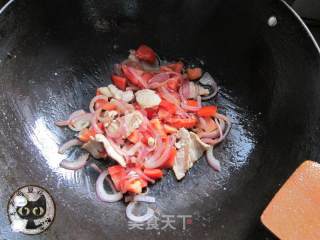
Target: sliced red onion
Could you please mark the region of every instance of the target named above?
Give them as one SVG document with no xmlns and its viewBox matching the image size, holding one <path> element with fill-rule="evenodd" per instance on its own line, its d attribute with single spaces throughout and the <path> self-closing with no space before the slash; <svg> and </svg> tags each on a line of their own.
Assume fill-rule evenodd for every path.
<svg viewBox="0 0 320 240">
<path fill-rule="evenodd" d="M 70 118 L 68 126 L 71 130 L 76 131 L 80 131 L 85 128 L 89 126 L 93 115 L 90 113 L 83 113 L 83 114 L 76 116 L 75 116 L 72 118 Z"/>
<path fill-rule="evenodd" d="M 73 161 L 69 161 L 65 159 L 60 162 L 60 167 L 62 167 L 69 170 L 76 170 L 80 169 L 84 167 L 89 157 L 89 153 L 85 153 L 81 155 L 80 155 L 77 160 Z"/>
<path fill-rule="evenodd" d="M 213 155 L 213 146 L 212 146 L 207 150 L 206 154 L 207 160 L 209 164 L 213 169 L 217 171 L 221 171 L 221 167 L 220 163 Z"/>
<path fill-rule="evenodd" d="M 179 90 L 179 94 L 180 94 L 182 100 L 185 100 L 189 98 L 190 94 L 190 82 L 187 80 L 183 80 L 183 82 Z"/>
<path fill-rule="evenodd" d="M 169 143 L 166 148 L 165 146 L 164 149 L 161 153 L 161 157 L 159 158 L 147 158 L 144 164 L 145 167 L 148 168 L 155 168 L 159 167 L 165 163 L 165 162 L 168 158 L 172 147 L 175 141 L 175 137 L 173 136 L 171 136 L 169 140 Z"/>
<path fill-rule="evenodd" d="M 194 112 L 198 111 L 201 107 L 201 98 L 199 95 L 197 98 L 197 106 L 190 106 L 186 103 L 188 102 L 182 101 L 181 103 L 181 107 L 186 110 L 189 111 Z"/>
<path fill-rule="evenodd" d="M 122 75 L 121 64 L 114 64 L 114 66 L 113 70 L 116 75 L 121 76 Z"/>
<path fill-rule="evenodd" d="M 160 64 L 158 59 L 155 60 L 157 61 L 153 64 L 148 63 L 144 61 L 140 61 L 141 66 L 144 71 L 151 72 L 158 72 L 160 69 Z"/>
<path fill-rule="evenodd" d="M 64 120 L 60 121 L 57 121 L 56 120 L 55 125 L 61 127 L 66 126 L 71 122 L 68 120 Z"/>
<path fill-rule="evenodd" d="M 215 145 L 223 141 L 229 132 L 231 128 L 231 123 L 228 117 L 225 116 L 221 114 L 217 113 L 215 116 L 215 122 L 218 128 L 218 129 L 214 131 L 211 133 L 206 134 L 204 133 L 200 136 L 202 141 L 206 143 L 211 145 Z M 222 122 L 221 123 L 219 122 L 218 121 L 218 120 Z M 219 136 L 218 140 L 217 138 L 218 136 Z M 201 133 L 197 134 L 200 135 Z M 218 131 L 218 135 L 217 134 Z"/>
<path fill-rule="evenodd" d="M 71 139 L 73 140 L 70 140 L 65 143 L 59 148 L 58 152 L 59 154 L 63 154 L 70 148 L 74 146 L 78 146 L 83 144 L 80 140 L 76 139 Z"/>
<path fill-rule="evenodd" d="M 180 77 L 182 76 L 178 73 L 174 72 L 162 72 L 164 73 L 160 73 L 154 76 L 148 81 L 149 87 L 151 89 L 160 88 L 158 87 L 164 86 L 167 82 L 173 78 L 178 77 L 182 78 Z"/>
<path fill-rule="evenodd" d="M 70 121 L 74 119 L 74 118 L 82 115 L 86 113 L 83 109 L 79 109 L 81 110 L 78 110 L 74 112 L 69 116 L 68 120 L 60 121 L 55 122 L 56 125 L 62 127 L 60 126 L 65 126 L 69 125 Z"/>
<path fill-rule="evenodd" d="M 99 173 L 100 173 L 101 175 L 102 171 L 95 163 L 91 163 L 90 166 Z"/>
<path fill-rule="evenodd" d="M 98 118 L 97 120 L 99 112 L 98 110 L 97 113 L 96 111 L 91 119 L 91 125 L 93 129 L 94 129 L 97 134 L 99 133 L 103 133 L 103 132 L 97 124 Z"/>
<path fill-rule="evenodd" d="M 208 127 L 207 123 L 203 117 L 199 117 L 199 119 L 200 125 L 202 129 L 206 130 Z"/>
<path fill-rule="evenodd" d="M 219 141 L 220 143 L 223 139 L 221 138 L 223 138 L 223 134 L 222 129 L 220 125 L 220 123 L 217 119 L 216 117 L 214 120 L 217 126 L 219 133 Z"/>
<path fill-rule="evenodd" d="M 209 86 L 211 89 L 211 94 L 202 97 L 202 100 L 208 100 L 214 97 L 218 93 L 219 89 L 216 82 L 215 81 L 211 75 L 207 72 L 206 71 L 200 79 L 199 82 L 203 85 Z"/>
<path fill-rule="evenodd" d="M 133 106 L 133 105 L 127 103 L 122 100 L 112 99 L 111 103 L 116 105 L 116 108 L 122 113 L 131 112 L 135 110 Z"/>
<path fill-rule="evenodd" d="M 143 144 L 139 141 L 133 145 L 130 149 L 126 151 L 126 155 L 128 156 L 132 156 L 136 154 L 135 153 L 140 149 L 138 148 L 142 148 L 143 146 Z"/>
<path fill-rule="evenodd" d="M 140 177 L 144 180 L 148 181 L 154 184 L 155 182 L 155 180 L 151 178 L 144 174 L 142 170 L 136 168 L 136 169 L 133 170 L 140 176 L 138 177 Z"/>
<path fill-rule="evenodd" d="M 136 204 L 136 202 L 130 202 L 127 207 L 126 210 L 126 214 L 129 220 L 133 221 L 134 222 L 144 222 L 150 219 L 154 216 L 154 210 L 150 209 L 152 208 L 147 207 L 147 211 L 144 215 L 138 216 L 137 216 L 133 214 L 133 210 Z"/>
<path fill-rule="evenodd" d="M 145 164 L 147 163 L 148 166 L 148 163 L 147 162 L 152 163 L 157 161 L 157 159 L 159 159 L 162 153 L 165 149 L 165 144 L 163 143 L 161 138 L 159 138 L 156 142 L 156 147 L 152 155 L 145 160 Z M 148 168 L 146 165 L 145 167 Z"/>
<path fill-rule="evenodd" d="M 220 127 L 223 132 L 222 125 L 223 125 L 224 131 L 224 132 L 221 138 L 221 141 L 225 139 L 225 138 L 228 134 L 231 128 L 231 123 L 230 119 L 226 116 L 218 113 L 216 113 L 215 118 L 219 119 L 220 120 L 224 121 L 224 123 L 225 124 L 220 124 Z M 226 124 L 226 127 L 224 127 L 225 126 Z"/>
<path fill-rule="evenodd" d="M 74 118 L 82 115 L 86 113 L 83 109 L 79 109 L 81 110 L 78 110 L 74 112 L 70 115 L 69 120 L 75 119 Z"/>
<path fill-rule="evenodd" d="M 201 141 L 207 144 L 212 145 L 216 144 L 217 140 L 216 139 L 208 138 L 201 138 Z"/>
<path fill-rule="evenodd" d="M 96 191 L 97 195 L 101 201 L 110 202 L 114 202 L 118 201 L 122 199 L 123 195 L 121 192 L 116 192 L 111 194 L 106 192 L 106 191 L 103 185 L 105 179 L 107 180 L 110 185 L 111 182 L 111 187 L 114 191 L 114 187 L 111 181 L 107 178 L 106 178 L 108 175 L 108 171 L 106 170 L 104 170 L 99 176 L 96 182 Z"/>
<path fill-rule="evenodd" d="M 197 134 L 200 138 L 211 138 L 213 139 L 219 137 L 219 131 L 217 128 L 216 130 L 209 132 L 201 132 Z"/>
<path fill-rule="evenodd" d="M 89 107 L 90 112 L 93 113 L 95 112 L 94 106 L 97 100 L 103 100 L 108 101 L 108 97 L 103 95 L 97 95 L 99 96 L 95 96 L 91 101 Z"/>
<path fill-rule="evenodd" d="M 136 80 L 141 84 L 142 87 L 143 85 L 143 88 L 147 88 L 148 86 L 144 79 L 137 73 L 136 69 L 133 68 L 129 66 L 127 66 L 127 68 L 131 75 L 133 75 Z"/>
</svg>

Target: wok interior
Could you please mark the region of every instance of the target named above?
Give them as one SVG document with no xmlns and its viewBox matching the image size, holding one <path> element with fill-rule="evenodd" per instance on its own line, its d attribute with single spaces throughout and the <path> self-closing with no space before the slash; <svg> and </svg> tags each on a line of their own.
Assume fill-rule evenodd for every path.
<svg viewBox="0 0 320 240">
<path fill-rule="evenodd" d="M 143 42 L 154 48 L 160 56 L 168 60 L 182 59 L 187 63 L 202 67 L 211 74 L 223 89 L 214 101 L 232 120 L 233 128 L 227 140 L 215 149 L 215 156 L 222 161 L 222 173 L 211 171 L 204 158 L 195 165 L 183 181 L 177 182 L 171 173 L 150 189 L 150 194 L 157 198 L 157 208 L 161 214 L 192 215 L 193 224 L 184 231 L 168 229 L 160 233 L 159 238 L 186 236 L 208 238 L 213 235 L 220 239 L 245 239 L 251 236 L 268 236 L 259 223 L 259 215 L 279 186 L 303 160 L 309 158 L 316 159 L 318 155 L 317 144 L 320 129 L 315 126 L 319 121 L 318 95 L 319 55 L 309 50 L 315 47 L 296 20 L 280 2 L 236 1 L 152 1 L 93 1 L 85 0 L 80 3 L 76 1 L 19 1 L 6 12 L 1 20 L 0 84 L 2 92 L 0 109 L 4 116 L 0 119 L 1 132 L 1 158 L 2 190 L 8 190 L 1 199 L 4 203 L 14 189 L 24 184 L 35 183 L 51 191 L 57 204 L 57 218 L 51 230 L 58 236 L 85 239 L 95 232 L 102 239 L 106 236 L 122 239 L 129 234 L 133 239 L 154 234 L 153 231 L 139 231 L 128 230 L 124 203 L 107 204 L 99 202 L 94 193 L 94 182 L 97 176 L 91 168 L 76 173 L 59 168 L 59 162 L 65 157 L 57 154 L 58 145 L 71 138 L 73 133 L 54 126 L 53 121 L 67 117 L 71 112 L 81 108 L 87 109 L 90 99 L 94 96 L 96 87 L 108 85 L 113 64 L 125 58 L 129 49 L 135 48 Z M 279 16 L 279 26 L 271 29 L 266 23 L 271 13 Z M 72 153 L 70 158 L 75 157 L 77 153 Z M 79 229 L 76 233 L 69 229 Z"/>
</svg>

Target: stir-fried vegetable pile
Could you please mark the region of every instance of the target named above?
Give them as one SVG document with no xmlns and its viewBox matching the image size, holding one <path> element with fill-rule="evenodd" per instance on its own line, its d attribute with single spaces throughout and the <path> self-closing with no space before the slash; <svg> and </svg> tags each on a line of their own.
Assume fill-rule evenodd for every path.
<svg viewBox="0 0 320 240">
<path fill-rule="evenodd" d="M 218 112 L 217 106 L 204 104 L 201 101 L 212 99 L 218 92 L 217 85 L 209 73 L 203 73 L 201 68 L 186 68 L 182 62 L 161 63 L 156 54 L 150 47 L 142 45 L 136 50 L 131 50 L 129 57 L 120 64 L 115 64 L 112 79 L 113 83 L 106 87 L 98 88 L 95 96 L 90 103 L 89 108 L 90 112 L 79 110 L 71 114 L 68 120 L 56 122 L 57 126 L 66 126 L 75 131 L 79 132 L 77 139 L 73 139 L 61 146 L 59 152 L 63 153 L 72 146 L 79 145 L 88 152 L 82 155 L 75 161 L 62 160 L 60 166 L 67 169 L 78 170 L 85 166 L 90 155 L 97 159 L 113 159 L 115 164 L 102 171 L 94 165 L 97 171 L 101 173 L 96 183 L 97 193 L 101 200 L 110 202 L 119 201 L 127 193 L 129 201 L 138 201 L 155 202 L 152 197 L 140 195 L 145 187 L 162 178 L 164 174 L 163 169 L 173 169 L 177 179 L 182 179 L 195 162 L 205 153 L 209 163 L 215 170 L 220 171 L 220 162 L 214 158 L 212 151 L 214 146 L 220 143 L 226 136 L 230 130 L 231 124 L 228 118 Z M 153 215 L 152 209 L 148 209 L 147 214 L 143 216 L 134 216 L 131 211 L 135 202 L 131 202 L 127 209 L 127 214 L 130 219 L 136 221 L 144 221 Z M 109 193 L 102 187 L 105 180 L 109 182 L 114 193 Z"/>
</svg>

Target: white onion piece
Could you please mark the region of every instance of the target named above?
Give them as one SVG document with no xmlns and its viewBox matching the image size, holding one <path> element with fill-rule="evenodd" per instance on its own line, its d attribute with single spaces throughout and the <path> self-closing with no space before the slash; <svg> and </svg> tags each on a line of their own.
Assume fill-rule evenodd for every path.
<svg viewBox="0 0 320 240">
<path fill-rule="evenodd" d="M 121 192 L 112 193 L 112 194 L 106 192 L 103 185 L 104 181 L 108 175 L 108 171 L 106 170 L 104 170 L 99 176 L 96 182 L 96 193 L 100 200 L 107 202 L 114 202 L 118 201 L 122 199 L 123 195 Z M 109 181 L 108 181 L 112 188 L 114 190 L 112 183 Z"/>
<path fill-rule="evenodd" d="M 211 94 L 202 97 L 202 100 L 208 100 L 212 98 L 216 95 L 219 90 L 217 84 L 211 75 L 207 72 L 206 71 L 200 79 L 199 82 L 204 85 L 212 87 L 211 88 Z"/>
<path fill-rule="evenodd" d="M 206 154 L 207 160 L 209 164 L 213 169 L 217 171 L 221 171 L 221 167 L 220 163 L 213 155 L 213 146 L 212 146 L 207 150 Z"/>
<path fill-rule="evenodd" d="M 133 214 L 133 210 L 136 204 L 136 202 L 130 202 L 127 207 L 126 210 L 126 216 L 127 216 L 129 220 L 136 222 L 144 222 L 148 220 L 154 216 L 154 210 L 148 207 L 147 206 L 147 211 L 144 215 L 138 216 L 137 216 Z"/>
<path fill-rule="evenodd" d="M 76 139 L 71 139 L 73 140 L 70 140 L 65 143 L 59 148 L 58 153 L 60 154 L 64 154 L 66 150 L 67 151 L 70 148 L 74 146 L 78 146 L 83 144 L 82 143 L 80 140 Z"/>
<path fill-rule="evenodd" d="M 144 194 L 141 194 L 137 195 L 130 195 L 125 197 L 125 202 L 131 202 L 133 201 L 140 202 L 155 203 L 155 198 L 151 196 L 147 196 Z"/>
<path fill-rule="evenodd" d="M 60 167 L 62 167 L 69 170 L 76 170 L 80 169 L 84 167 L 89 157 L 89 153 L 85 153 L 81 155 L 80 155 L 77 160 L 73 161 L 69 161 L 65 159 L 60 162 Z"/>
<path fill-rule="evenodd" d="M 141 202 L 155 203 L 155 198 L 151 196 L 141 195 L 135 195 L 133 199 L 134 201 Z"/>
</svg>

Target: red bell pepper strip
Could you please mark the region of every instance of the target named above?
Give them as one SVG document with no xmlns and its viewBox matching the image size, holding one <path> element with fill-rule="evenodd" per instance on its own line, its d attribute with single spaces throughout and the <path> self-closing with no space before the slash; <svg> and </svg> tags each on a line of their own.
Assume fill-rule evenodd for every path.
<svg viewBox="0 0 320 240">
<path fill-rule="evenodd" d="M 150 122 L 155 131 L 159 133 L 162 138 L 166 138 L 167 136 L 166 132 L 165 132 L 161 122 L 159 119 L 154 119 L 150 120 Z"/>
<path fill-rule="evenodd" d="M 176 155 L 177 151 L 175 147 L 172 147 L 172 148 L 169 155 L 168 160 L 160 167 L 163 168 L 172 168 L 174 164 L 176 157 Z"/>
<path fill-rule="evenodd" d="M 206 106 L 202 107 L 197 111 L 197 115 L 201 117 L 214 117 L 217 111 L 217 106 L 212 105 L 210 106 Z"/>
<path fill-rule="evenodd" d="M 151 119 L 157 115 L 158 111 L 158 107 L 154 107 L 152 108 L 145 108 L 144 110 L 146 111 L 148 119 Z"/>
<path fill-rule="evenodd" d="M 112 80 L 115 86 L 116 86 L 120 89 L 124 91 L 125 90 L 126 90 L 127 83 L 127 79 L 124 77 L 119 76 L 115 75 L 112 75 Z"/>
<path fill-rule="evenodd" d="M 187 71 L 188 78 L 191 80 L 195 80 L 201 77 L 202 73 L 202 72 L 201 68 L 188 68 Z"/>
<path fill-rule="evenodd" d="M 138 49 L 137 49 L 135 54 L 138 59 L 141 60 L 148 62 L 153 63 L 156 61 L 156 54 L 153 49 L 145 45 L 140 45 Z"/>
<path fill-rule="evenodd" d="M 197 119 L 195 118 L 189 118 L 183 119 L 185 118 L 181 118 L 173 117 L 175 118 L 170 118 L 166 120 L 171 126 L 178 128 L 193 128 L 197 123 Z"/>
<path fill-rule="evenodd" d="M 168 111 L 169 113 L 174 114 L 176 113 L 177 109 L 176 105 L 172 103 L 165 100 L 162 100 L 160 103 L 160 107 L 161 107 Z"/>
<path fill-rule="evenodd" d="M 166 133 L 168 134 L 172 134 L 177 132 L 178 130 L 174 127 L 171 126 L 167 124 L 164 124 L 163 126 Z"/>
<path fill-rule="evenodd" d="M 91 137 L 94 137 L 96 135 L 96 131 L 95 133 L 94 129 L 90 128 L 91 129 L 86 128 L 82 130 L 81 130 L 78 137 L 80 141 L 85 142 L 87 142 L 91 140 Z"/>
<path fill-rule="evenodd" d="M 149 169 L 145 168 L 143 172 L 144 172 L 144 174 L 151 178 L 155 180 L 159 179 L 163 177 L 163 173 L 161 169 Z"/>
<path fill-rule="evenodd" d="M 158 113 L 158 115 L 159 119 L 164 120 L 171 117 L 171 113 L 169 112 L 165 109 L 161 107 L 160 106 Z"/>
<path fill-rule="evenodd" d="M 142 192 L 142 183 L 140 179 L 137 179 L 133 180 L 127 180 L 126 183 L 126 191 L 138 194 Z"/>
<path fill-rule="evenodd" d="M 198 106 L 198 102 L 194 100 L 187 100 L 187 105 L 195 107 Z"/>
<path fill-rule="evenodd" d="M 127 138 L 131 143 L 137 143 L 142 137 L 139 131 L 137 129 L 133 131 Z"/>
</svg>

